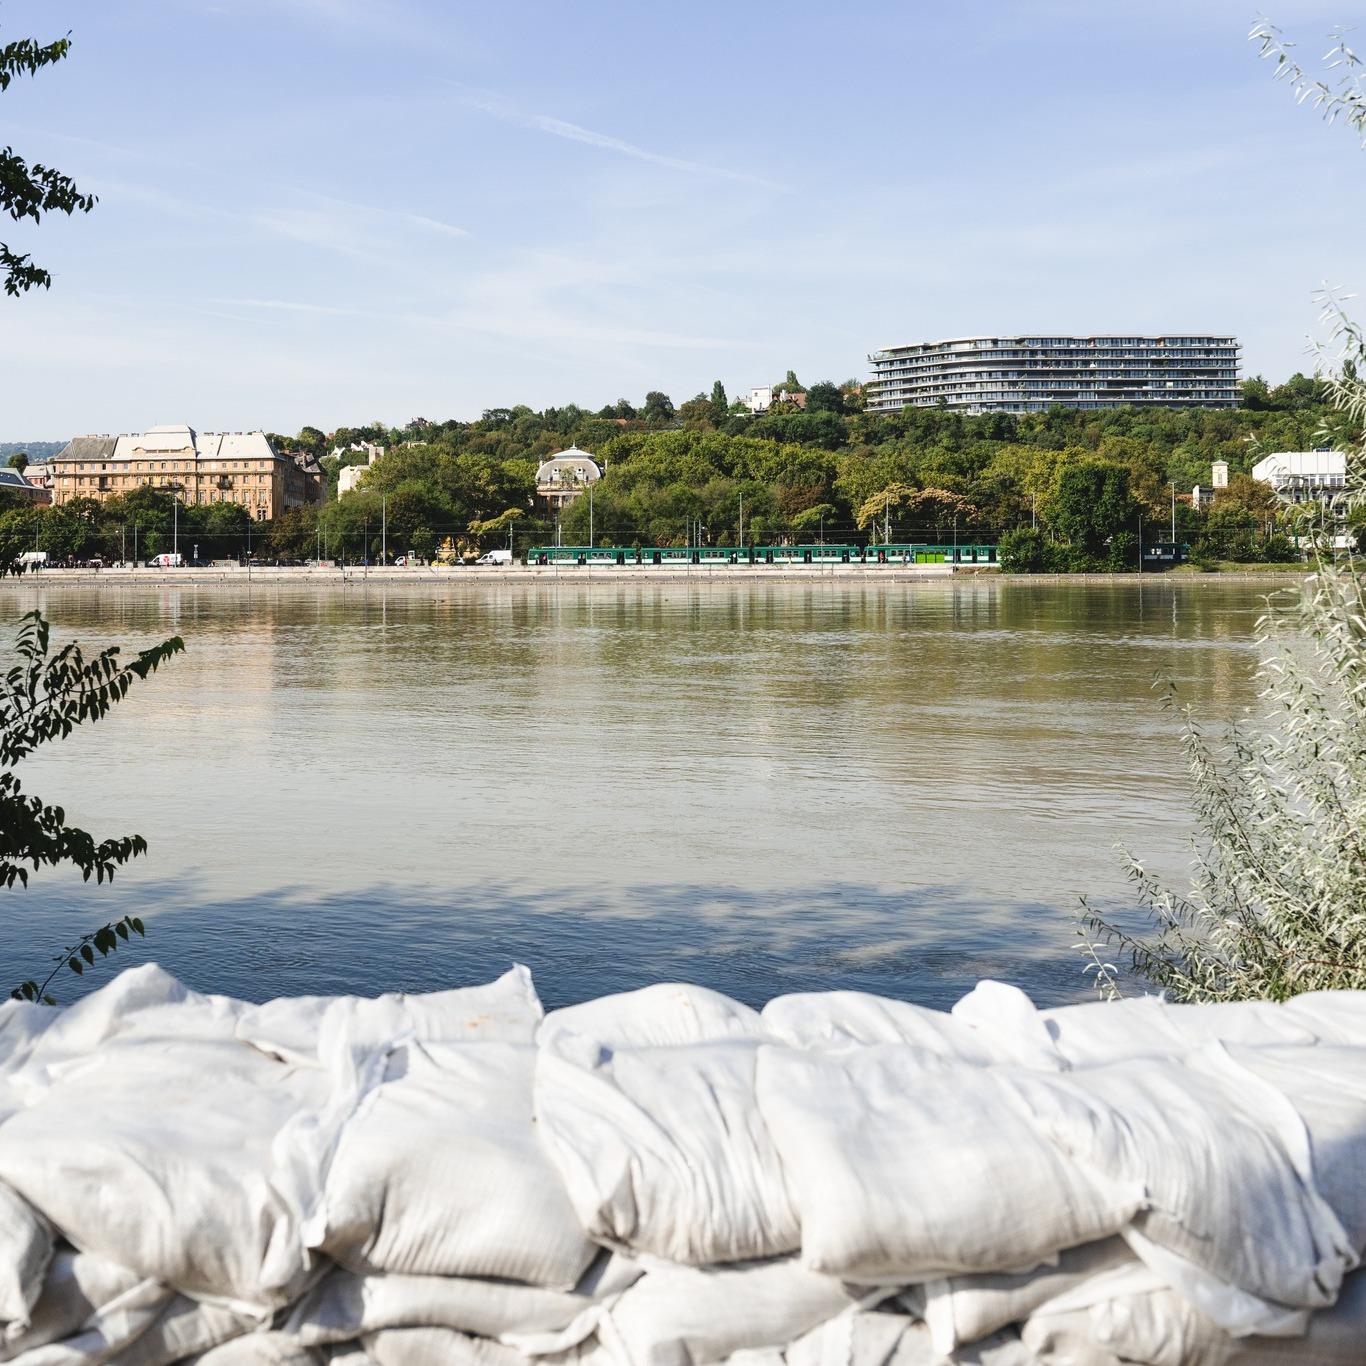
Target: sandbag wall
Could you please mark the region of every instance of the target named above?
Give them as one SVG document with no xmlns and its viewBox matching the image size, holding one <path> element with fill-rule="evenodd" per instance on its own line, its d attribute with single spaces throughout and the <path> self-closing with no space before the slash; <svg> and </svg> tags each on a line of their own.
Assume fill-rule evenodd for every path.
<svg viewBox="0 0 1366 1366">
<path fill-rule="evenodd" d="M 524 968 L 485 986 L 420 996 L 284 999 L 261 1006 L 196 994 L 153 966 L 133 969 L 65 1011 L 13 1002 L 0 1006 L 0 1359 L 32 1366 L 290 1365 L 531 1366 L 927 1366 L 941 1361 L 1068 1366 L 1366 1363 L 1366 1064 L 1366 993 L 1310 994 L 1283 1005 L 1173 1006 L 1155 998 L 1038 1011 L 1017 989 L 984 981 L 948 1014 L 855 992 L 783 996 L 760 1013 L 703 988 L 666 985 L 544 1014 Z"/>
</svg>

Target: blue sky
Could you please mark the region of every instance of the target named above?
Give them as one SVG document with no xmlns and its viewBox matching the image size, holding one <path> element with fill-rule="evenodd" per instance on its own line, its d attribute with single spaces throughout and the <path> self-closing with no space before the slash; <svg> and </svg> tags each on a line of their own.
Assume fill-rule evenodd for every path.
<svg viewBox="0 0 1366 1366">
<path fill-rule="evenodd" d="M 1277 380 L 1304 367 L 1321 284 L 1366 289 L 1366 152 L 1293 101 L 1245 39 L 1258 9 L 1232 0 L 956 0 L 627 3 L 623 0 L 0 0 L 0 39 L 74 33 L 70 59 L 0 95 L 0 143 L 64 170 L 101 199 L 93 214 L 5 229 L 5 239 L 53 270 L 53 290 L 0 302 L 0 440 L 48 439 L 181 420 L 209 430 L 475 417 L 488 406 L 600 405 L 659 387 L 679 402 L 721 378 L 731 393 L 796 372 L 803 381 L 864 375 L 868 351 L 890 344 L 972 333 L 1235 330 L 1245 345 L 1245 370 Z M 1352 6 L 1277 0 L 1267 13 L 1314 58 Z"/>
</svg>

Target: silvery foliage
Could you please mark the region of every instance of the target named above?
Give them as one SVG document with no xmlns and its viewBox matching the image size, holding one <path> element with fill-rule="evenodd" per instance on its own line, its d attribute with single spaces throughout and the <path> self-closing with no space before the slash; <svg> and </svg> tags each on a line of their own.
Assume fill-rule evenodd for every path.
<svg viewBox="0 0 1366 1366">
<path fill-rule="evenodd" d="M 1341 560 L 1333 547 L 1340 528 L 1366 525 L 1366 334 L 1345 315 L 1340 297 L 1328 291 L 1323 312 L 1336 354 L 1320 357 L 1335 419 L 1321 436 L 1347 455 L 1347 487 L 1328 501 L 1286 506 L 1286 513 L 1317 562 L 1301 592 L 1271 598 L 1257 626 L 1259 714 L 1230 730 L 1225 746 L 1211 744 L 1189 707 L 1183 709 L 1182 739 L 1189 768 L 1197 830 L 1193 883 L 1184 895 L 1164 886 L 1126 851 L 1127 868 L 1156 930 L 1150 938 L 1134 936 L 1083 907 L 1082 947 L 1098 992 L 1107 998 L 1119 994 L 1119 969 L 1102 959 L 1097 941 L 1125 950 L 1137 975 L 1185 1000 L 1277 999 L 1317 989 L 1366 989 L 1366 586 L 1354 560 Z M 1339 32 L 1323 61 L 1331 80 L 1311 77 L 1293 56 L 1293 45 L 1268 23 L 1258 22 L 1250 36 L 1303 103 L 1319 108 L 1328 122 L 1343 122 L 1366 140 L 1366 97 L 1359 59 Z"/>
<path fill-rule="evenodd" d="M 1257 625 L 1259 705 L 1251 719 L 1230 729 L 1225 745 L 1212 744 L 1189 706 L 1182 709 L 1182 731 L 1197 830 L 1193 884 L 1184 895 L 1164 886 L 1126 850 L 1127 870 L 1157 931 L 1151 938 L 1133 936 L 1085 909 L 1083 939 L 1098 989 L 1107 997 L 1117 993 L 1117 973 L 1095 950 L 1095 940 L 1122 948 L 1139 976 L 1184 1000 L 1278 999 L 1318 989 L 1366 989 L 1366 583 L 1354 560 L 1333 551 L 1335 535 L 1366 518 L 1366 386 L 1353 361 L 1366 373 L 1366 339 L 1330 295 L 1326 311 L 1342 353 L 1327 380 L 1335 413 L 1357 438 L 1337 441 L 1347 456 L 1347 485 L 1342 494 L 1285 509 L 1317 564 L 1301 591 L 1273 595 Z"/>
</svg>

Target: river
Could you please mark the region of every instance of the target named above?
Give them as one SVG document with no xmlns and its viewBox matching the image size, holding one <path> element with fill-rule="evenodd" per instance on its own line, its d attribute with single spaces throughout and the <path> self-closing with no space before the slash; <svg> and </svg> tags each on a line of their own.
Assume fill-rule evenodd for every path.
<svg viewBox="0 0 1366 1366">
<path fill-rule="evenodd" d="M 756 1004 L 782 991 L 852 987 L 945 1006 L 984 975 L 1016 981 L 1042 1002 L 1084 998 L 1087 986 L 1071 923 L 1080 896 L 1121 914 L 1134 903 L 1114 844 L 1121 841 L 1174 881 L 1185 881 L 1191 827 L 1176 721 L 1151 687 L 1167 676 L 1215 727 L 1252 703 L 1253 627 L 1269 585 L 1245 581 L 618 582 L 518 584 L 151 586 L 13 581 L 0 585 L 0 621 L 41 605 L 59 640 L 138 645 L 179 632 L 188 648 L 99 722 L 22 763 L 23 783 L 98 836 L 141 832 L 151 850 L 104 888 L 45 870 L 3 896 L 1 968 L 13 979 L 34 975 L 70 935 L 130 912 L 145 917 L 149 937 L 122 956 L 127 965 L 153 957 L 194 986 L 259 1000 L 285 993 L 426 990 L 488 979 L 514 959 L 527 963 L 550 1006 L 663 979 L 700 981 Z M 57 984 L 66 1000 L 82 987 L 70 976 Z"/>
</svg>

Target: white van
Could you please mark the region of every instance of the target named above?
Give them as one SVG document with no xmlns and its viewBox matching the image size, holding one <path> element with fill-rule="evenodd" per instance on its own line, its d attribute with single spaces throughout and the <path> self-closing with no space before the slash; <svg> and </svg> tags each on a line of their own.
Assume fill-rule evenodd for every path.
<svg viewBox="0 0 1366 1366">
<path fill-rule="evenodd" d="M 476 560 L 476 565 L 511 565 L 513 561 L 513 552 L 508 549 L 499 549 L 488 552 Z"/>
<path fill-rule="evenodd" d="M 147 563 L 150 568 L 183 567 L 183 556 L 178 553 L 164 553 L 153 557 Z"/>
</svg>

